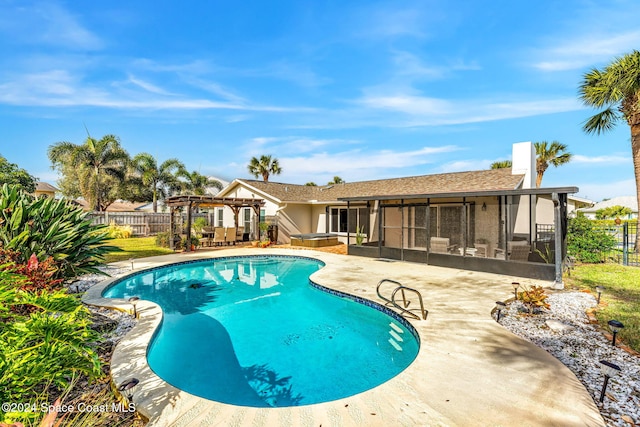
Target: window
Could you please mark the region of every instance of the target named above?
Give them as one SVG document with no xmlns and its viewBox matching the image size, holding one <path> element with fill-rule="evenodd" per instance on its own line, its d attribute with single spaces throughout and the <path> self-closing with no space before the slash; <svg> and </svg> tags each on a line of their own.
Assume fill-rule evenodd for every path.
<svg viewBox="0 0 640 427">
<path fill-rule="evenodd" d="M 248 232 L 248 230 L 251 230 L 251 208 L 244 208 L 243 211 L 243 219 L 245 232 Z"/>
<path fill-rule="evenodd" d="M 223 216 L 223 209 L 225 208 L 217 208 L 216 211 L 216 226 L 221 227 L 224 225 Z"/>
<path fill-rule="evenodd" d="M 357 233 L 357 228 L 359 227 L 364 230 L 366 235 L 368 220 L 368 208 L 364 207 L 358 208 L 330 208 L 330 224 L 329 228 L 330 232 L 339 233 Z"/>
</svg>

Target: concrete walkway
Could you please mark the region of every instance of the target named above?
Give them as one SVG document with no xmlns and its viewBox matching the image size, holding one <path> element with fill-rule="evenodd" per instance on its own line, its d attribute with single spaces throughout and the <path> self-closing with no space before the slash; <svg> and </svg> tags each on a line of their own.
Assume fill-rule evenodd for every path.
<svg viewBox="0 0 640 427">
<path fill-rule="evenodd" d="M 141 380 L 140 390 L 134 397 L 137 410 L 150 419 L 150 426 L 388 426 L 605 426 L 604 422 L 592 398 L 571 371 L 545 351 L 502 328 L 490 315 L 496 301 L 509 299 L 512 294 L 511 282 L 515 280 L 525 284 L 549 284 L 527 279 L 401 262 L 389 262 L 351 256 L 343 256 L 313 251 L 244 248 L 220 251 L 170 255 L 135 261 L 136 269 L 191 259 L 237 255 L 262 254 L 307 256 L 323 260 L 327 264 L 310 278 L 321 285 L 380 302 L 374 290 L 379 280 L 387 277 L 422 292 L 429 314 L 427 321 L 410 320 L 422 339 L 418 357 L 405 371 L 382 385 L 358 395 L 332 402 L 298 407 L 269 409 L 232 406 L 202 399 L 172 387 L 154 374 L 146 363 L 146 349 L 163 315 L 155 304 L 145 302 L 139 304 L 140 320 L 132 332 L 116 347 L 112 359 L 112 374 L 116 385 L 133 376 Z M 130 309 L 130 304 L 122 300 L 103 299 L 100 295 L 109 280 L 89 290 L 83 299 L 86 303 Z"/>
</svg>

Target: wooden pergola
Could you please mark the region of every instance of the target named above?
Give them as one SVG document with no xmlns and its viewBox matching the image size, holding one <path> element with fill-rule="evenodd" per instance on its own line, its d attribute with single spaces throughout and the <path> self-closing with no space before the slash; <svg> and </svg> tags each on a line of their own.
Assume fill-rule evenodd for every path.
<svg viewBox="0 0 640 427">
<path fill-rule="evenodd" d="M 175 213 L 186 207 L 187 209 L 187 217 L 186 234 L 187 242 L 191 242 L 191 226 L 192 210 L 198 208 L 228 207 L 233 211 L 236 230 L 238 227 L 238 216 L 241 208 L 249 207 L 254 210 L 256 221 L 259 221 L 260 213 L 260 208 L 265 205 L 264 200 L 251 198 L 234 198 L 218 197 L 206 195 L 201 196 L 193 195 L 180 195 L 168 197 L 165 201 L 165 205 L 170 207 L 170 247 L 173 251 L 175 247 L 174 237 L 177 235 L 176 228 Z M 191 245 L 187 244 L 185 249 L 188 253 L 191 249 Z"/>
</svg>

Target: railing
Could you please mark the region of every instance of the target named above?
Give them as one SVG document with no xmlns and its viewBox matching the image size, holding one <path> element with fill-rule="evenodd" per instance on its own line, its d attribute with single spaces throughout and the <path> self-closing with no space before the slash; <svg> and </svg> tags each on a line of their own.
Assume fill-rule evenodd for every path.
<svg viewBox="0 0 640 427">
<path fill-rule="evenodd" d="M 429 311 L 424 308 L 423 301 L 420 292 L 412 288 L 407 287 L 394 280 L 388 279 L 383 279 L 378 284 L 376 289 L 377 295 L 388 304 L 401 311 L 402 314 L 413 318 L 417 320 L 426 320 Z M 419 310 L 420 316 L 413 312 L 419 309 L 408 309 L 411 302 L 406 298 L 406 292 L 415 294 L 418 298 L 420 306 Z M 391 295 L 391 299 L 384 297 L 380 292 L 381 285 L 386 282 L 392 283 L 397 285 Z M 395 298 L 398 292 L 400 292 L 402 296 L 402 306 L 397 303 Z"/>
<path fill-rule="evenodd" d="M 613 237 L 616 241 L 614 249 L 610 251 L 601 253 L 602 261 L 612 261 L 627 266 L 640 266 L 640 255 L 637 251 L 636 244 L 636 238 L 638 230 L 638 222 L 624 222 L 618 225 L 598 225 L 593 228 L 605 232 Z"/>
</svg>

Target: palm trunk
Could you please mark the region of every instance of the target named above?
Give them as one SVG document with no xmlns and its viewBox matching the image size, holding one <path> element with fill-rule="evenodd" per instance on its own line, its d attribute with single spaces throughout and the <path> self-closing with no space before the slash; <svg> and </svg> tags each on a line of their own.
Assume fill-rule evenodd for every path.
<svg viewBox="0 0 640 427">
<path fill-rule="evenodd" d="M 631 143 L 635 177 L 636 187 L 636 195 L 639 207 L 640 205 L 640 113 L 634 113 L 629 119 L 629 123 L 631 130 Z M 636 233 L 635 252 L 639 252 L 640 240 L 640 233 Z"/>
</svg>

